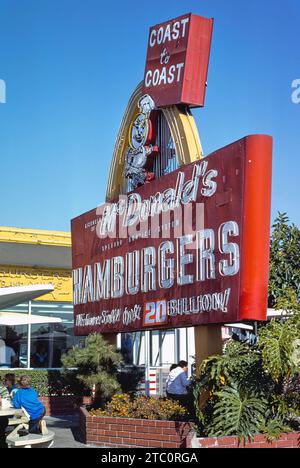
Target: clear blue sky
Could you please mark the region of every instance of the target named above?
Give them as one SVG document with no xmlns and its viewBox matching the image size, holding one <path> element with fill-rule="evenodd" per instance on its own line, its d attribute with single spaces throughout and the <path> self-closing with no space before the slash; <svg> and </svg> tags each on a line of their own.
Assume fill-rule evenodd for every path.
<svg viewBox="0 0 300 468">
<path fill-rule="evenodd" d="M 108 172 L 115 140 L 122 115 L 131 92 L 143 76 L 149 26 L 188 12 L 215 18 L 215 24 L 206 107 L 195 111 L 205 153 L 209 153 L 248 134 L 267 133 L 275 137 L 272 218 L 279 211 L 287 211 L 293 222 L 300 224 L 299 174 L 300 170 L 300 104 L 296 105 L 291 102 L 291 82 L 300 77 L 300 50 L 299 46 L 300 0 L 224 0 L 182 1 L 166 0 L 107 2 L 96 0 L 0 0 L 0 79 L 5 79 L 7 86 L 7 104 L 0 104 L 0 154 L 1 168 L 0 201 L 0 225 L 67 230 L 71 218 L 96 206 L 104 200 Z"/>
</svg>

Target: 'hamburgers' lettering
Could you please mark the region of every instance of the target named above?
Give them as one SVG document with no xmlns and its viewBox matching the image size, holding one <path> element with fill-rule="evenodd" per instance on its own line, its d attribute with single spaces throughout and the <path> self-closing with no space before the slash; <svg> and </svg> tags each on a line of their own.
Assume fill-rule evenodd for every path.
<svg viewBox="0 0 300 468">
<path fill-rule="evenodd" d="M 161 243 L 157 249 L 151 246 L 128 253 L 124 256 L 117 256 L 73 271 L 74 305 L 83 304 L 113 299 L 120 299 L 126 295 L 133 296 L 141 292 L 147 294 L 159 289 L 168 290 L 176 284 L 182 287 L 199 282 L 216 279 L 218 277 L 234 276 L 240 272 L 240 251 L 238 243 L 231 241 L 239 236 L 239 225 L 234 221 L 229 221 L 222 224 L 217 233 L 211 229 L 204 229 L 197 232 L 196 236 L 186 235 L 174 241 L 169 240 Z M 217 254 L 220 259 L 216 261 Z"/>
</svg>

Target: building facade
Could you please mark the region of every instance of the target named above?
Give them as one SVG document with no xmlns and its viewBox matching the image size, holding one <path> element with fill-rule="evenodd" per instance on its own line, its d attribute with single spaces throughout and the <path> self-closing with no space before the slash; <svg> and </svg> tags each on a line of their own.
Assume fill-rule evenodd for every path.
<svg viewBox="0 0 300 468">
<path fill-rule="evenodd" d="M 61 368 L 61 355 L 78 341 L 73 334 L 73 316 L 71 270 L 71 238 L 69 233 L 52 231 L 0 227 L 0 287 L 5 288 L 17 286 L 22 286 L 52 284 L 54 288 L 53 292 L 42 296 L 39 300 L 29 301 L 4 310 L 4 312 L 13 312 L 61 318 L 63 322 L 55 324 L 0 326 L 0 368 Z"/>
</svg>

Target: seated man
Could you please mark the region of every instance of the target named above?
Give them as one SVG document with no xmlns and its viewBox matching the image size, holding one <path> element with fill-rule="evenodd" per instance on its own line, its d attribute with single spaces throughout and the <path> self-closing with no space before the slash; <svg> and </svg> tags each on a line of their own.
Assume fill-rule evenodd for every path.
<svg viewBox="0 0 300 468">
<path fill-rule="evenodd" d="M 168 398 L 178 401 L 181 405 L 186 407 L 190 414 L 192 409 L 191 401 L 191 397 L 188 392 L 188 389 L 192 382 L 188 378 L 188 363 L 185 361 L 180 361 L 177 366 L 173 365 L 170 370 L 166 383 L 166 391 Z"/>
<path fill-rule="evenodd" d="M 17 388 L 15 384 L 15 375 L 10 373 L 8 374 L 6 374 L 4 378 L 4 384 L 10 396 L 12 396 L 12 392 L 13 394 L 16 389 L 17 391 Z"/>
<path fill-rule="evenodd" d="M 1 385 L 0 383 L 0 403 L 2 403 L 2 398 L 4 399 L 8 399 L 9 395 L 9 393 L 6 387 Z"/>
<path fill-rule="evenodd" d="M 19 381 L 19 387 L 17 392 L 13 396 L 13 404 L 16 409 L 20 409 L 23 408 L 28 414 L 30 418 L 29 425 L 29 433 L 36 434 L 42 432 L 42 420 L 46 413 L 45 408 L 41 402 L 39 401 L 37 392 L 31 387 L 31 379 L 27 376 L 22 376 Z"/>
</svg>

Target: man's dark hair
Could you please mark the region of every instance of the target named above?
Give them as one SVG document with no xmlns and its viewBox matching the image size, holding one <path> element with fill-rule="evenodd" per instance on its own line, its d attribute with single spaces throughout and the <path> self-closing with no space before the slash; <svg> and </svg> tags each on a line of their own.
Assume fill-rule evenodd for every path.
<svg viewBox="0 0 300 468">
<path fill-rule="evenodd" d="M 15 383 L 15 375 L 11 373 L 9 373 L 5 375 L 4 379 L 9 381 L 12 382 L 13 386 Z"/>
<path fill-rule="evenodd" d="M 170 372 L 178 367 L 178 365 L 176 364 L 172 364 L 170 368 Z"/>
<path fill-rule="evenodd" d="M 182 362 L 181 360 L 178 364 L 178 368 L 179 367 L 183 368 L 188 366 L 188 365 L 187 361 L 182 360 Z"/>
</svg>

